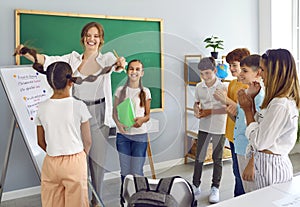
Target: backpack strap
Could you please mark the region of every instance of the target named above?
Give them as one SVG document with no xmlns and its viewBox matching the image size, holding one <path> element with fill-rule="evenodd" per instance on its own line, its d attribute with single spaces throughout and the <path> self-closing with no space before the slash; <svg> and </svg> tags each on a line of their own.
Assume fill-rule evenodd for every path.
<svg viewBox="0 0 300 207">
<path fill-rule="evenodd" d="M 166 194 L 170 194 L 173 183 L 176 177 L 177 178 L 182 178 L 179 176 L 172 176 L 174 177 L 161 178 L 157 186 L 156 191 L 162 193 Z"/>
<path fill-rule="evenodd" d="M 156 189 L 157 192 L 165 193 L 166 194 L 170 194 L 173 183 L 176 178 L 180 178 L 184 180 L 188 186 L 192 195 L 193 201 L 192 199 L 191 206 L 192 207 L 197 206 L 197 202 L 198 201 L 194 200 L 194 194 L 193 189 L 191 184 L 183 178 L 179 176 L 172 176 L 174 177 L 162 178 L 161 178 Z"/>
<path fill-rule="evenodd" d="M 142 190 L 148 191 L 150 189 L 147 177 L 138 176 L 134 176 L 134 181 L 136 192 L 138 192 Z"/>
<path fill-rule="evenodd" d="M 191 184 L 186 180 L 185 180 L 191 192 L 193 200 L 191 204 L 191 207 L 196 207 L 197 205 L 197 200 L 193 199 L 195 198 L 193 188 Z"/>
</svg>

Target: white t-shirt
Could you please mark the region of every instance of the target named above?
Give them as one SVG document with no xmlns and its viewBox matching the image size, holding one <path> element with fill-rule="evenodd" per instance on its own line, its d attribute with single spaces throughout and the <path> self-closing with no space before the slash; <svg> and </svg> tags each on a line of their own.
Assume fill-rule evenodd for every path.
<svg viewBox="0 0 300 207">
<path fill-rule="evenodd" d="M 45 138 L 47 146 L 46 151 L 49 156 L 53 156 L 68 155 L 75 154 L 80 152 L 84 150 L 81 134 L 81 128 L 80 130 L 81 123 L 88 121 L 91 117 L 86 105 L 81 101 L 77 100 L 72 97 L 69 97 L 61 99 L 49 99 L 44 101 L 40 103 L 35 121 L 36 125 L 40 125 L 43 126 L 45 133 Z"/>
<path fill-rule="evenodd" d="M 204 81 L 199 83 L 196 85 L 195 94 L 195 102 L 200 102 L 202 110 L 203 109 L 218 109 L 226 107 L 221 102 L 216 100 L 213 95 L 216 89 L 225 89 L 226 85 L 221 82 L 221 81 L 217 79 L 213 86 L 209 87 L 208 88 Z M 202 131 L 215 134 L 225 134 L 226 123 L 226 119 L 227 115 L 225 114 L 212 114 L 208 116 L 203 118 L 200 118 L 199 123 L 199 130 Z"/>
<path fill-rule="evenodd" d="M 127 87 L 126 90 L 126 94 L 125 99 L 129 97 L 131 100 L 133 104 L 135 111 L 136 118 L 137 117 L 144 117 L 145 115 L 145 109 L 144 107 L 140 107 L 140 97 L 139 99 L 140 88 L 133 88 Z M 126 130 L 126 134 L 130 134 L 131 135 L 136 134 L 140 134 L 147 133 L 147 128 L 144 122 L 141 127 L 138 128 L 132 127 L 127 131 Z M 143 87 L 143 89 L 146 94 L 146 100 L 152 99 L 151 98 L 151 94 L 149 89 L 145 87 Z M 122 86 L 116 89 L 115 96 L 119 98 L 120 97 L 120 93 L 123 88 L 123 86 Z"/>
</svg>

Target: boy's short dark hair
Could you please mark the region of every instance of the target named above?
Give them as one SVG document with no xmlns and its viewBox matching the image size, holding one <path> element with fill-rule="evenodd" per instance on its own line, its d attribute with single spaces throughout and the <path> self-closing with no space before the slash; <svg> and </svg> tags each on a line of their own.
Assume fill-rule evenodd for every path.
<svg viewBox="0 0 300 207">
<path fill-rule="evenodd" d="M 208 69 L 215 70 L 216 66 L 215 59 L 212 57 L 205 57 L 201 59 L 198 65 L 198 69 L 201 70 L 206 70 Z"/>
<path fill-rule="evenodd" d="M 243 66 L 251 67 L 255 72 L 259 67 L 260 61 L 261 56 L 257 54 L 253 54 L 248 56 L 247 56 L 243 58 L 240 62 L 240 66 L 242 67 Z"/>
</svg>

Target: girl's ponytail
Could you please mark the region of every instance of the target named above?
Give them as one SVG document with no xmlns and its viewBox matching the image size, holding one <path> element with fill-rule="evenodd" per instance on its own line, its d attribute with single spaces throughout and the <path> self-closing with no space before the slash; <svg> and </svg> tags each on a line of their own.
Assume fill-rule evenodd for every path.
<svg viewBox="0 0 300 207">
<path fill-rule="evenodd" d="M 145 107 L 146 103 L 146 94 L 143 88 L 142 81 L 140 78 L 139 83 L 139 87 L 141 90 L 139 94 L 140 102 L 140 107 Z"/>
<path fill-rule="evenodd" d="M 37 51 L 35 49 L 31 49 L 27 47 L 24 47 L 18 52 L 22 55 L 24 55 L 28 53 L 29 54 L 34 58 L 34 62 L 32 67 L 40 73 L 44 74 L 45 75 L 46 75 L 46 71 L 44 69 L 43 65 L 39 63 L 38 64 L 37 55 Z M 16 54 L 17 53 L 13 54 L 16 55 Z"/>
</svg>

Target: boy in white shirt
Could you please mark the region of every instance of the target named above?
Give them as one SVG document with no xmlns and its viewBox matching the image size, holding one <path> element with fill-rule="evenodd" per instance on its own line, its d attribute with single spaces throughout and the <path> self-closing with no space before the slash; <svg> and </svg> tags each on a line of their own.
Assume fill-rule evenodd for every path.
<svg viewBox="0 0 300 207">
<path fill-rule="evenodd" d="M 200 194 L 200 187 L 203 163 L 205 159 L 209 143 L 212 142 L 213 146 L 213 152 L 212 156 L 213 160 L 213 172 L 211 190 L 209 198 L 209 203 L 215 203 L 219 202 L 219 188 L 222 172 L 222 158 L 225 139 L 226 112 L 225 107 L 221 102 L 216 100 L 213 95 L 216 89 L 225 89 L 226 87 L 216 76 L 216 66 L 214 58 L 210 57 L 206 57 L 201 59 L 198 67 L 202 81 L 196 85 L 195 95 L 194 112 L 195 117 L 200 119 L 199 122 L 199 128 L 197 146 L 197 151 L 194 168 L 193 181 L 195 198 L 198 199 Z"/>
</svg>

